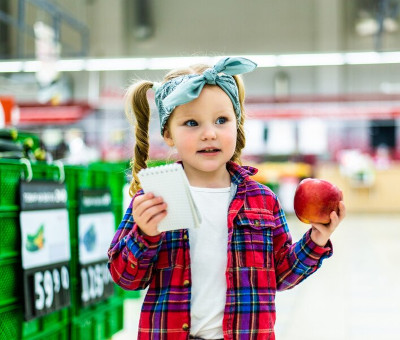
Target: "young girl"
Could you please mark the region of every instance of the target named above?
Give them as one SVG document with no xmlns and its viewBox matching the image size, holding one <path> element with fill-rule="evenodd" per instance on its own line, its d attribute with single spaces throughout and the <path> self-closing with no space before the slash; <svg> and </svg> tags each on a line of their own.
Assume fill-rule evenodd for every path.
<svg viewBox="0 0 400 340">
<path fill-rule="evenodd" d="M 316 224 L 297 242 L 293 244 L 284 213 L 276 196 L 269 188 L 254 181 L 250 177 L 258 171 L 254 168 L 239 165 L 241 152 L 245 144 L 244 125 L 244 88 L 239 74 L 251 71 L 257 66 L 245 58 L 224 58 L 213 67 L 199 65 L 169 73 L 161 85 L 143 80 L 128 90 L 128 101 L 136 118 L 136 142 L 133 160 L 133 180 L 130 191 L 134 197 L 112 241 L 109 251 L 109 267 L 113 280 L 126 290 L 148 289 L 141 312 L 138 339 L 146 340 L 213 339 L 274 339 L 275 307 L 275 291 L 292 288 L 318 269 L 324 259 L 332 255 L 330 236 L 345 215 L 345 207 L 341 201 L 339 214 L 331 213 L 331 221 L 328 225 Z M 155 99 L 160 118 L 161 132 L 166 143 L 176 148 L 202 216 L 201 228 L 158 232 L 157 225 L 168 214 L 168 208 L 161 197 L 155 197 L 150 193 L 143 194 L 137 175 L 140 169 L 146 168 L 149 144 L 148 128 L 150 112 L 145 93 L 152 88 L 155 92 Z"/>
</svg>

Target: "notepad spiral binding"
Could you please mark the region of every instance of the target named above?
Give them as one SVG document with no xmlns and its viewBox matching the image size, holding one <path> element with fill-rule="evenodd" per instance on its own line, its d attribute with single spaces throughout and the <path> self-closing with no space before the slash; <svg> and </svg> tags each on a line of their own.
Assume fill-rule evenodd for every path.
<svg viewBox="0 0 400 340">
<path fill-rule="evenodd" d="M 183 168 L 182 167 L 180 164 L 176 163 L 170 163 L 172 164 L 159 165 L 161 166 L 147 168 L 140 170 L 141 175 L 147 176 L 148 175 L 160 174 L 168 172 L 175 172 L 179 170 L 179 168 Z"/>
</svg>

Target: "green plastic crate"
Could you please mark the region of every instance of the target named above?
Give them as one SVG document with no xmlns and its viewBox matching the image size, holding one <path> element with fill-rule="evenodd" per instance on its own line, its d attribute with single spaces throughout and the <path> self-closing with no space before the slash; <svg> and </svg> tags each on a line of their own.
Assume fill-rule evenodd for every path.
<svg viewBox="0 0 400 340">
<path fill-rule="evenodd" d="M 83 313 L 90 313 L 96 308 L 98 304 L 86 306 L 85 308 L 81 306 L 80 288 L 79 255 L 78 257 L 79 251 L 78 227 L 77 223 L 78 213 L 78 206 L 69 206 L 68 209 L 70 229 L 70 242 L 71 252 L 70 269 L 71 305 L 73 315 L 79 315 Z M 99 302 L 101 304 L 105 302 Z"/>
<path fill-rule="evenodd" d="M 60 310 L 44 316 L 39 319 L 42 331 L 49 329 L 53 327 L 60 327 L 69 323 L 70 319 L 70 315 L 71 311 L 70 308 L 65 308 Z"/>
<path fill-rule="evenodd" d="M 23 329 L 23 338 L 26 339 L 42 339 L 45 337 L 39 338 L 45 333 L 50 330 L 51 331 L 60 329 L 64 329 L 68 330 L 68 325 L 70 321 L 70 308 L 65 308 L 47 315 L 27 322 L 22 320 L 22 309 L 21 311 L 21 315 L 18 320 L 22 323 Z"/>
<path fill-rule="evenodd" d="M 53 164 L 49 164 L 45 162 L 37 162 L 32 164 L 33 180 L 43 180 L 58 181 L 62 181 L 63 179 L 62 168 L 61 170 L 59 166 Z"/>
<path fill-rule="evenodd" d="M 0 261 L 1 284 L 0 285 L 0 306 L 1 306 L 13 303 L 22 298 L 22 269 L 20 260 L 16 257 L 12 258 L 6 259 Z"/>
<path fill-rule="evenodd" d="M 123 329 L 123 299 L 116 297 L 114 297 L 100 303 L 92 307 L 90 311 L 87 311 L 79 316 L 74 318 L 71 324 L 71 339 L 87 340 L 108 339 L 110 338 L 119 331 Z"/>
<path fill-rule="evenodd" d="M 0 307 L 0 340 L 21 339 L 22 335 L 21 321 L 22 317 L 21 308 L 17 305 L 9 305 L 5 307 Z"/>
<path fill-rule="evenodd" d="M 69 205 L 68 209 L 70 229 L 70 235 L 71 257 L 70 263 L 71 293 L 72 315 L 77 316 L 75 315 L 87 314 L 92 312 L 100 305 L 104 304 L 107 300 L 100 302 L 96 304 L 83 307 L 81 305 L 80 288 L 80 284 L 79 259 L 78 255 L 79 253 L 78 224 L 77 225 L 78 213 L 78 206 Z M 119 206 L 119 211 L 122 211 L 122 206 Z M 113 206 L 113 213 L 116 214 L 115 210 Z M 115 284 L 116 291 L 119 287 Z M 122 219 L 122 216 L 118 222 Z"/>
<path fill-rule="evenodd" d="M 105 307 L 106 333 L 106 338 L 110 338 L 119 331 L 123 329 L 123 324 L 124 314 L 123 316 L 124 309 L 123 300 L 114 298 L 109 301 L 109 306 Z"/>
<path fill-rule="evenodd" d="M 70 332 L 72 340 L 101 340 L 106 339 L 106 324 L 105 313 L 101 309 L 97 308 L 90 312 L 79 315 L 79 317 L 74 317 L 70 325 Z"/>
<path fill-rule="evenodd" d="M 73 204 L 69 204 L 68 209 L 69 224 L 70 236 L 71 246 L 71 250 L 73 249 L 72 244 L 74 241 L 76 244 L 76 253 L 72 252 L 72 256 L 77 255 L 78 247 L 78 241 L 79 237 L 78 232 L 78 217 L 79 209 L 77 205 Z M 111 210 L 114 216 L 115 220 L 115 228 L 116 230 L 123 217 L 124 212 L 123 209 L 122 204 L 116 204 L 111 206 Z M 110 242 L 111 244 L 111 239 Z"/>
<path fill-rule="evenodd" d="M 68 197 L 68 204 L 74 206 L 78 205 L 79 197 L 79 189 L 88 187 L 89 184 L 88 179 L 88 168 L 83 166 L 77 166 L 67 165 L 64 167 L 65 173 L 65 180 Z"/>
<path fill-rule="evenodd" d="M 72 320 L 76 315 L 80 315 L 82 313 L 82 309 L 80 305 L 79 286 L 78 287 L 79 281 L 77 277 L 78 273 L 78 266 L 77 257 L 76 255 L 72 261 L 72 255 L 71 257 L 71 262 L 70 283 L 70 288 L 71 306 L 71 310 Z M 74 267 L 76 269 L 71 269 Z M 71 251 L 73 251 L 72 248 Z"/>
<path fill-rule="evenodd" d="M 24 168 L 25 166 L 17 161 L 5 160 L 0 160 L 0 211 L 7 211 L 18 210 L 19 190 L 19 184 L 21 176 L 24 176 Z"/>
<path fill-rule="evenodd" d="M 118 286 L 114 283 L 114 295 L 102 301 L 97 302 L 87 306 L 81 306 L 80 285 L 80 280 L 78 277 L 79 273 L 78 270 L 73 271 L 71 270 L 71 276 L 70 283 L 71 291 L 70 289 L 71 295 L 71 315 L 74 317 L 78 317 L 95 313 L 100 308 L 107 306 L 109 300 L 113 299 L 115 295 L 115 291 Z M 75 268 L 79 269 L 78 260 L 76 257 L 71 262 L 71 268 L 77 262 Z M 75 274 L 74 277 L 72 274 Z"/>
<path fill-rule="evenodd" d="M 74 203 L 69 203 L 68 206 L 69 227 L 70 235 L 70 241 L 73 242 L 77 243 L 78 241 L 78 228 L 77 224 L 78 212 L 78 205 Z M 75 255 L 77 256 L 77 254 L 71 253 L 71 257 Z M 72 251 L 72 247 L 71 245 L 71 249 Z"/>
<path fill-rule="evenodd" d="M 85 339 L 89 340 L 93 339 L 93 322 L 91 317 L 78 317 L 80 318 L 75 318 L 71 323 L 70 328 L 71 340 L 81 340 Z"/>
<path fill-rule="evenodd" d="M 68 325 L 64 325 L 58 329 L 54 330 L 47 331 L 36 335 L 33 337 L 29 337 L 29 340 L 44 340 L 42 339 L 49 340 L 69 340 L 70 338 Z"/>
<path fill-rule="evenodd" d="M 125 299 L 137 299 L 141 297 L 141 291 L 139 290 L 125 290 L 118 286 L 116 286 L 116 292 L 117 296 L 118 296 Z"/>
<path fill-rule="evenodd" d="M 94 326 L 93 331 L 94 329 L 93 339 L 105 339 L 106 337 L 106 324 L 105 313 L 102 311 L 97 311 L 93 316 L 93 320 L 94 320 L 93 324 Z"/>
<path fill-rule="evenodd" d="M 0 307 L 0 340 L 29 339 L 69 339 L 69 326 L 70 318 L 69 309 L 64 309 L 53 313 L 45 317 L 40 318 L 27 322 L 23 321 L 23 308 L 21 304 L 12 304 L 4 307 Z M 67 337 L 62 336 L 58 335 L 66 333 Z"/>
<path fill-rule="evenodd" d="M 117 229 L 119 225 L 122 220 L 124 213 L 122 204 L 113 204 L 112 209 L 114 215 L 115 221 L 115 229 Z M 111 239 L 110 242 L 111 244 Z"/>
<path fill-rule="evenodd" d="M 40 333 L 41 328 L 41 324 L 40 319 L 35 319 L 28 321 L 23 322 L 22 311 L 21 309 L 21 315 L 19 318 L 19 322 L 22 323 L 22 333 L 24 338 L 30 338 L 30 337 Z"/>
<path fill-rule="evenodd" d="M 19 209 L 19 184 L 21 179 L 28 179 L 31 170 L 32 174 L 32 180 L 40 180 L 59 181 L 63 179 L 63 169 L 54 164 L 48 164 L 45 162 L 38 162 L 32 163 L 25 159 L 25 162 L 30 164 L 22 163 L 18 160 L 0 160 L 0 211 L 14 211 Z"/>
<path fill-rule="evenodd" d="M 71 263 L 70 282 L 71 304 L 71 310 L 72 318 L 76 317 L 76 316 L 80 317 L 82 315 L 88 315 L 92 313 L 96 309 L 98 304 L 95 304 L 83 307 L 81 304 L 80 288 L 79 269 L 79 260 L 77 255 L 75 256 L 71 256 Z M 70 249 L 74 252 L 75 247 Z"/>
<path fill-rule="evenodd" d="M 113 204 L 122 204 L 123 200 L 123 190 L 124 186 L 127 182 L 126 176 L 129 171 L 129 165 L 127 162 L 115 163 L 110 163 L 98 162 L 89 165 L 89 186 L 92 188 L 110 188 Z"/>
<path fill-rule="evenodd" d="M 1 233 L 0 242 L 0 260 L 10 257 L 14 257 L 20 254 L 21 250 L 20 230 L 19 225 L 19 216 L 16 211 L 2 212 L 0 210 L 0 235 Z"/>
</svg>

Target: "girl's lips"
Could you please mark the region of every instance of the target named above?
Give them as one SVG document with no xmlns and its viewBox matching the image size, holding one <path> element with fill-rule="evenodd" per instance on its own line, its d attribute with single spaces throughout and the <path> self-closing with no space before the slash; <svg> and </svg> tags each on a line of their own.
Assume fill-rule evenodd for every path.
<svg viewBox="0 0 400 340">
<path fill-rule="evenodd" d="M 214 149 L 203 149 L 198 151 L 198 153 L 207 154 L 214 154 L 221 151 L 221 150 L 216 148 Z"/>
</svg>

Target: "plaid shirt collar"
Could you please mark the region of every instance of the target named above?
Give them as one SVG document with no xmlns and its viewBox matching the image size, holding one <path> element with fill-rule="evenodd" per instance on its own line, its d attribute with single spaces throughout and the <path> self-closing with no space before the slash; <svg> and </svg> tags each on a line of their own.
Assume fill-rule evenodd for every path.
<svg viewBox="0 0 400 340">
<path fill-rule="evenodd" d="M 234 162 L 230 161 L 227 164 L 227 169 L 231 176 L 232 182 L 237 185 L 238 185 L 249 179 L 249 176 L 251 176 L 255 175 L 258 171 L 259 170 L 255 168 L 250 166 L 241 166 Z"/>
<path fill-rule="evenodd" d="M 237 185 L 238 185 L 249 179 L 249 177 L 255 175 L 258 171 L 259 170 L 255 168 L 250 166 L 242 166 L 232 161 L 229 161 L 226 166 L 229 173 L 230 173 L 232 182 Z M 176 162 L 182 165 L 182 161 L 181 161 Z"/>
</svg>

